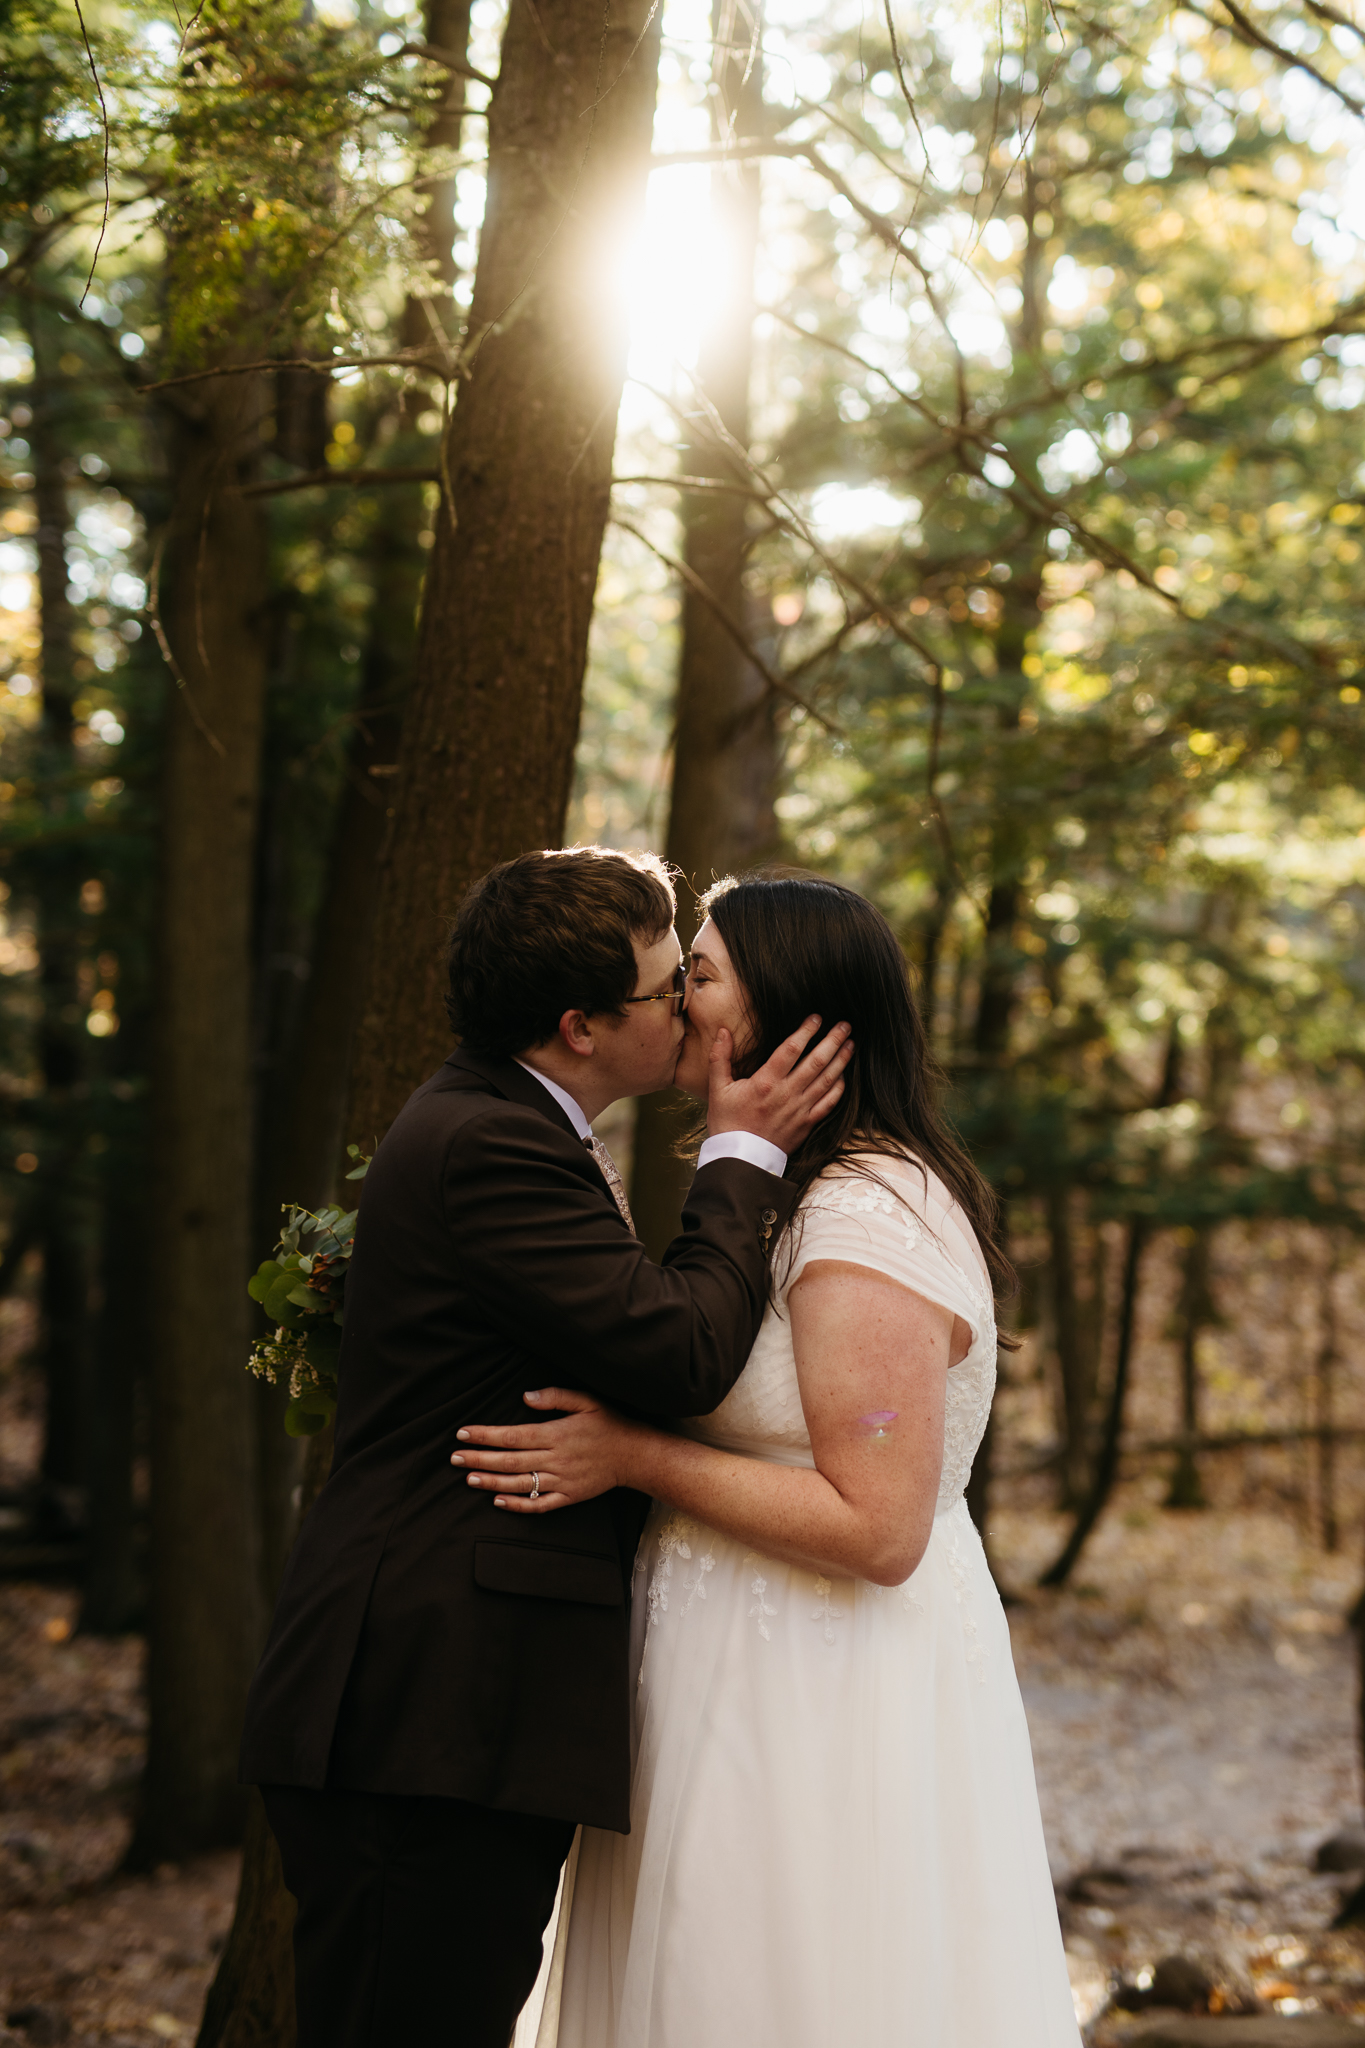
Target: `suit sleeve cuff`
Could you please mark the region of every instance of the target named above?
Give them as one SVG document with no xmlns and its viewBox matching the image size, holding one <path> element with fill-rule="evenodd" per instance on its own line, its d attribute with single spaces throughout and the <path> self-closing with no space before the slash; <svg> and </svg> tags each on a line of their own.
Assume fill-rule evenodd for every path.
<svg viewBox="0 0 1365 2048">
<path fill-rule="evenodd" d="M 772 1144 L 751 1133 L 740 1131 L 732 1131 L 707 1138 L 701 1146 L 697 1161 L 697 1170 L 721 1158 L 737 1158 L 781 1178 L 785 1170 L 788 1155 Z"/>
</svg>

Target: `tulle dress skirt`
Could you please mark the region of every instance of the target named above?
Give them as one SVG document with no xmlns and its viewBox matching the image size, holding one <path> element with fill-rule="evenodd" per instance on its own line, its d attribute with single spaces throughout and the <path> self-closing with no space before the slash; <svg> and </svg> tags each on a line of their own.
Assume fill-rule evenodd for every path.
<svg viewBox="0 0 1365 2048">
<path fill-rule="evenodd" d="M 1029 1738 L 1002 1607 L 962 1498 L 938 1514 L 924 1558 L 907 1585 L 889 1590 L 775 1563 L 657 1503 L 641 1544 L 634 1591 L 634 1667 L 639 1669 L 631 1835 L 582 1829 L 567 1877 L 543 2014 L 517 2036 L 542 2048 L 992 2048 L 1079 2048 L 1037 1800 Z"/>
</svg>

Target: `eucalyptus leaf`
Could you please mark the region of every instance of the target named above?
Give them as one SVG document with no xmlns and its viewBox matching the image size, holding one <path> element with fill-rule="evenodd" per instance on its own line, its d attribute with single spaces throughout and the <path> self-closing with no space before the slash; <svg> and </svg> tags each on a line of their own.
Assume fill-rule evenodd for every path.
<svg viewBox="0 0 1365 2048">
<path fill-rule="evenodd" d="M 328 1416 L 304 1410 L 297 1402 L 291 1402 L 285 1410 L 284 1426 L 287 1433 L 293 1437 L 309 1437 L 320 1433 L 326 1426 Z"/>
<path fill-rule="evenodd" d="M 265 1303 L 272 1285 L 280 1278 L 282 1269 L 276 1260 L 267 1260 L 261 1264 L 256 1273 L 248 1283 L 248 1293 L 256 1302 Z"/>
</svg>

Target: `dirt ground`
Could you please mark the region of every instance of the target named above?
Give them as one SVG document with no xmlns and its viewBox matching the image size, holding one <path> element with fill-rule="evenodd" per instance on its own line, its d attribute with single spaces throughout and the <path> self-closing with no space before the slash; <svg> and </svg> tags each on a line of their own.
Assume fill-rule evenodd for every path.
<svg viewBox="0 0 1365 2048">
<path fill-rule="evenodd" d="M 1282 1512 L 1164 1513 L 1153 1478 L 1126 1484 L 1064 1594 L 1025 1593 L 1009 1608 L 1079 2015 L 1095 2048 L 1109 2048 L 1150 2017 L 1103 2011 L 1118 1979 L 1139 1985 L 1163 1958 L 1177 1953 L 1202 1965 L 1223 2009 L 1365 2013 L 1365 1934 L 1329 1931 L 1350 1875 L 1314 1875 L 1311 1859 L 1320 1840 L 1361 1817 L 1354 1644 L 1344 1619 L 1361 1586 L 1354 1555 L 1325 1556 Z M 73 1634 L 75 1595 L 62 1589 L 0 1583 L 0 2043 L 141 2048 L 192 2038 L 235 1897 L 235 1859 L 227 1854 L 133 1878 L 118 1873 L 129 1836 L 143 1737 L 140 1642 L 103 1642 Z M 1063 1524 L 1050 1514 L 1013 1510 L 991 1516 L 991 1547 L 1004 1583 L 1024 1589 L 1056 1547 Z"/>
</svg>

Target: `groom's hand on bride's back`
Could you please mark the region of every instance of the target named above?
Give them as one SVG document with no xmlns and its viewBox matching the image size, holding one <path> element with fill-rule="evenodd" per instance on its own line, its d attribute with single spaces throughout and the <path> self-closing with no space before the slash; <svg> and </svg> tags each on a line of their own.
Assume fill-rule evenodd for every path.
<svg viewBox="0 0 1365 2048">
<path fill-rule="evenodd" d="M 850 1025 L 840 1022 L 817 1043 L 811 1044 L 823 1020 L 812 1015 L 779 1046 L 767 1062 L 751 1077 L 737 1081 L 732 1074 L 733 1042 L 727 1029 L 718 1031 L 710 1052 L 707 1130 L 712 1137 L 728 1131 L 745 1131 L 768 1141 L 782 1151 L 790 1154 L 833 1109 L 844 1091 L 843 1074 L 854 1051 Z"/>
</svg>

